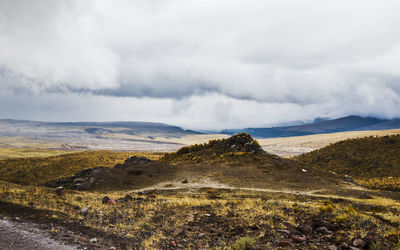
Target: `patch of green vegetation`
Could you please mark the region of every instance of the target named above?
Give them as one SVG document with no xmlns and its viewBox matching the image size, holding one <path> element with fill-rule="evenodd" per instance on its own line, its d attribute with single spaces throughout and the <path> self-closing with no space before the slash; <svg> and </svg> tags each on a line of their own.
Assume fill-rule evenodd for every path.
<svg viewBox="0 0 400 250">
<path fill-rule="evenodd" d="M 358 181 L 370 188 L 396 191 L 400 191 L 400 135 L 376 137 L 368 137 L 355 139 L 351 139 L 332 144 L 324 148 L 305 154 L 295 157 L 294 159 L 306 165 L 310 165 L 322 169 L 332 171 L 340 175 L 350 175 Z"/>
<path fill-rule="evenodd" d="M 144 156 L 151 159 L 157 159 L 161 157 L 161 153 L 128 152 L 100 151 L 86 151 L 88 152 L 83 152 L 60 155 L 48 157 L 13 158 L 0 160 L 0 179 L 11 182 L 23 184 L 42 184 L 48 181 L 70 176 L 81 170 L 98 166 L 112 167 L 118 163 L 122 163 L 129 157 L 134 155 L 139 156 Z"/>
<path fill-rule="evenodd" d="M 256 240 L 250 237 L 242 237 L 238 239 L 237 239 L 233 246 L 233 249 L 236 250 L 244 250 L 249 249 L 255 245 L 256 244 Z"/>
</svg>

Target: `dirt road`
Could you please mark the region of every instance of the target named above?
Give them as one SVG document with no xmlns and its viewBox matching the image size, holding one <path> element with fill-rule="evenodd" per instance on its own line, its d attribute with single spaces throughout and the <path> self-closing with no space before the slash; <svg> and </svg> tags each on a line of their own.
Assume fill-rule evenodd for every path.
<svg viewBox="0 0 400 250">
<path fill-rule="evenodd" d="M 68 246 L 54 240 L 49 237 L 48 233 L 40 229 L 33 223 L 28 223 L 16 222 L 4 219 L 0 219 L 0 249 L 8 249 L 12 250 L 23 249 L 50 249 L 67 250 L 78 249 L 74 246 Z"/>
</svg>

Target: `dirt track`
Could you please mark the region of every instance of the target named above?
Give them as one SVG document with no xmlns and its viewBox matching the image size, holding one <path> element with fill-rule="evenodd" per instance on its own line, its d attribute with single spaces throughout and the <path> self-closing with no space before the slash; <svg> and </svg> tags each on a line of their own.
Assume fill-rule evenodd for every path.
<svg viewBox="0 0 400 250">
<path fill-rule="evenodd" d="M 48 233 L 38 228 L 35 224 L 31 223 L 25 223 L 10 221 L 11 220 L 0 219 L 0 249 L 50 249 L 67 250 L 78 249 L 73 246 L 68 246 L 61 243 L 57 242 L 49 237 Z"/>
</svg>

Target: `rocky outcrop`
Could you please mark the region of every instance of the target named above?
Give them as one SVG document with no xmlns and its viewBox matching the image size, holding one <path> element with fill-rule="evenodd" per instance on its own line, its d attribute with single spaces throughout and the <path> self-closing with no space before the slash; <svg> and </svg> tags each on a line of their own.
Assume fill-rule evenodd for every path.
<svg viewBox="0 0 400 250">
<path fill-rule="evenodd" d="M 151 160 L 145 157 L 141 157 L 133 156 L 129 158 L 122 164 L 117 164 L 113 167 L 115 168 L 120 169 L 126 169 L 130 167 L 139 165 L 151 162 Z"/>
<path fill-rule="evenodd" d="M 88 190 L 96 186 L 104 183 L 104 179 L 101 178 L 104 174 L 111 171 L 111 169 L 106 167 L 94 167 L 96 168 L 91 168 L 83 170 L 72 176 L 63 178 L 57 180 L 46 182 L 44 185 L 48 187 L 57 188 L 61 187 L 76 190 Z"/>
<path fill-rule="evenodd" d="M 243 152 L 257 154 L 261 154 L 265 153 L 265 152 L 256 140 L 250 135 L 246 133 L 240 133 L 226 139 L 212 140 L 207 143 L 198 145 L 194 145 L 181 148 L 177 152 L 167 155 L 170 157 L 178 157 L 187 154 L 191 154 L 201 156 L 206 156 L 216 154 L 234 153 L 239 152 Z"/>
</svg>

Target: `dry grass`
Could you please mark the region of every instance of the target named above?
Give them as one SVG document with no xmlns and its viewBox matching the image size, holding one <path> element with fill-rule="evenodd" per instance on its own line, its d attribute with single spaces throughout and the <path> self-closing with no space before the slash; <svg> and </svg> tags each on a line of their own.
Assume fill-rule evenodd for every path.
<svg viewBox="0 0 400 250">
<path fill-rule="evenodd" d="M 36 157 L 47 157 L 60 155 L 64 154 L 75 153 L 78 151 L 66 150 L 49 149 L 33 148 L 0 148 L 0 160 L 3 159 L 17 158 Z"/>
<path fill-rule="evenodd" d="M 98 151 L 89 151 L 85 152 L 73 153 L 48 157 L 13 158 L 0 160 L 0 179 L 7 181 L 24 184 L 42 184 L 48 181 L 70 176 L 81 170 L 98 166 L 112 167 L 118 163 L 122 163 L 130 156 L 144 156 L 153 159 L 158 159 L 163 155 L 159 153 L 130 152 Z"/>
<path fill-rule="evenodd" d="M 400 233 L 396 223 L 400 223 L 398 212 L 400 208 L 400 203 L 394 200 L 378 198 L 366 201 L 353 198 L 346 198 L 333 200 L 297 195 L 244 191 L 233 191 L 214 189 L 201 189 L 195 192 L 155 192 L 142 195 L 131 193 L 133 201 L 120 203 L 113 205 L 102 204 L 101 200 L 104 194 L 115 200 L 126 195 L 128 191 L 108 192 L 87 192 L 67 191 L 61 196 L 56 195 L 52 190 L 35 186 L 22 186 L 10 183 L 0 182 L 0 201 L 8 202 L 38 209 L 46 210 L 49 218 L 58 219 L 68 222 L 80 222 L 82 225 L 102 231 L 111 235 L 118 235 L 138 244 L 132 247 L 159 248 L 164 248 L 172 244 L 179 244 L 186 248 L 190 247 L 194 248 L 203 247 L 210 248 L 235 249 L 242 244 L 248 243 L 270 247 L 274 239 L 281 237 L 277 229 L 293 229 L 300 223 L 308 223 L 311 218 L 322 216 L 341 228 L 334 233 L 340 237 L 350 238 L 358 234 L 365 235 L 368 229 L 361 227 L 362 221 L 370 221 L 377 225 L 376 232 L 384 236 L 387 241 L 396 244 L 395 239 Z M 77 208 L 89 207 L 89 212 L 84 217 Z M 379 204 L 379 210 L 368 210 L 368 204 Z M 204 233 L 204 237 L 198 239 L 199 233 Z M 215 235 L 221 234 L 216 241 Z M 378 218 L 385 218 L 385 222 Z"/>
<path fill-rule="evenodd" d="M 348 175 L 352 176 L 358 181 L 371 188 L 400 191 L 400 135 L 392 135 L 394 136 L 374 137 L 368 137 L 355 139 L 351 139 L 339 142 L 318 150 L 294 158 L 304 164 L 331 171 L 341 175 Z"/>
<path fill-rule="evenodd" d="M 391 130 L 365 131 L 357 131 L 322 134 L 305 136 L 291 137 L 280 138 L 262 139 L 257 139 L 263 148 L 265 150 L 270 153 L 278 155 L 284 157 L 289 157 L 299 155 L 303 153 L 307 153 L 314 150 L 327 146 L 330 144 L 349 139 L 361 138 L 371 136 L 383 136 L 400 134 L 400 129 L 395 129 Z"/>
</svg>

